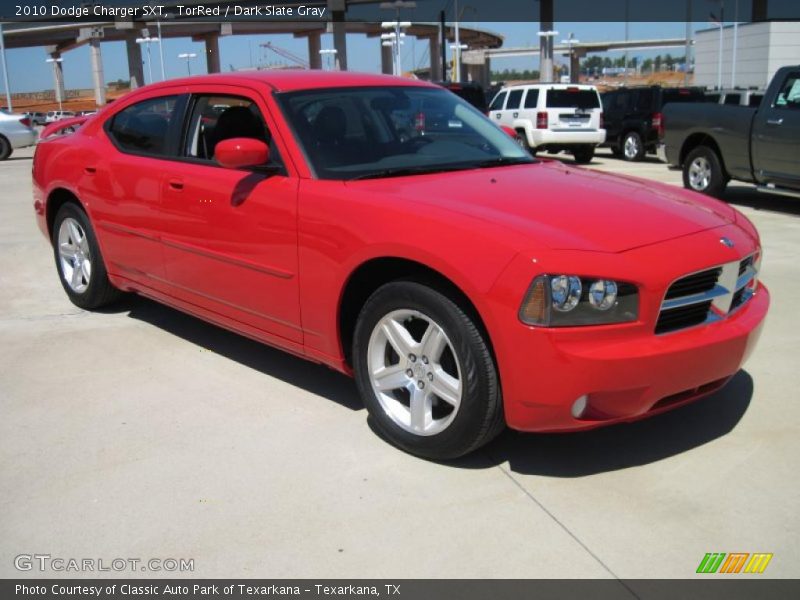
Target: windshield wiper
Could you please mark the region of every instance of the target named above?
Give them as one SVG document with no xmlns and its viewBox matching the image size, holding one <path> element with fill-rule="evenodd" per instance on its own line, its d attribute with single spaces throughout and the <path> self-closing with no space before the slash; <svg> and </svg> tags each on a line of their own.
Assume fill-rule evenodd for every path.
<svg viewBox="0 0 800 600">
<path fill-rule="evenodd" d="M 496 157 L 498 158 L 491 159 L 474 164 L 471 168 L 490 168 L 500 166 L 506 166 L 524 164 L 533 164 L 538 161 L 534 159 L 514 157 Z"/>
<path fill-rule="evenodd" d="M 460 170 L 471 168 L 471 165 L 459 165 L 457 166 L 439 166 L 417 167 L 406 167 L 386 169 L 358 175 L 348 179 L 348 181 L 385 178 L 413 175 L 426 174 L 441 172 Z"/>
</svg>

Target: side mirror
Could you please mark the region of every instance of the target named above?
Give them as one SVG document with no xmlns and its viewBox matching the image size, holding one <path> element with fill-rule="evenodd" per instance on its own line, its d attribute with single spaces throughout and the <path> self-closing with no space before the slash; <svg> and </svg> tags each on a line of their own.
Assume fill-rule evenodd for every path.
<svg viewBox="0 0 800 600">
<path fill-rule="evenodd" d="M 508 135 L 512 138 L 516 139 L 517 132 L 512 128 L 504 125 L 500 125 L 501 129 Z"/>
<path fill-rule="evenodd" d="M 226 168 L 236 169 L 257 166 L 266 164 L 269 159 L 269 149 L 266 143 L 260 140 L 249 138 L 232 138 L 221 141 L 217 144 L 214 152 L 214 157 L 218 164 Z"/>
</svg>

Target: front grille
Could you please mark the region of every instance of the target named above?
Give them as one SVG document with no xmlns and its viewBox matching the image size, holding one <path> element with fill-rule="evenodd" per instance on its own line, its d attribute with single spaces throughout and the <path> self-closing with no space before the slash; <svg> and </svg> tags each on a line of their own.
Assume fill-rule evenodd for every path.
<svg viewBox="0 0 800 600">
<path fill-rule="evenodd" d="M 665 298 L 670 299 L 708 292 L 714 288 L 722 271 L 722 267 L 719 267 L 690 275 L 679 280 L 672 284 L 668 290 Z"/>
<path fill-rule="evenodd" d="M 722 319 L 746 302 L 754 293 L 757 272 L 753 256 L 749 256 L 741 260 L 725 264 L 688 275 L 677 280 L 669 287 L 664 297 L 655 329 L 655 334 L 663 334 Z"/>
<path fill-rule="evenodd" d="M 656 327 L 655 334 L 661 334 L 701 324 L 707 320 L 711 304 L 711 300 L 698 304 L 693 304 L 661 312 Z"/>
</svg>

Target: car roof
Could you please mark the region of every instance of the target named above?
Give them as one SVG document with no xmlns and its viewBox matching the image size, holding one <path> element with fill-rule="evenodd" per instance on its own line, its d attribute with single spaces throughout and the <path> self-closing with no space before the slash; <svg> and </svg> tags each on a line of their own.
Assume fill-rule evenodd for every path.
<svg viewBox="0 0 800 600">
<path fill-rule="evenodd" d="M 288 91 L 343 87 L 390 86 L 418 86 L 439 88 L 427 82 L 387 75 L 340 71 L 300 70 L 263 70 L 261 71 L 247 71 L 196 76 L 170 80 L 146 86 L 146 89 L 156 89 L 160 87 L 168 87 L 199 84 L 244 85 L 259 83 L 268 85 L 276 91 Z"/>
<path fill-rule="evenodd" d="M 584 84 L 560 83 L 554 83 L 524 84 L 519 84 L 507 86 L 504 86 L 503 89 L 525 89 L 529 88 L 544 89 L 560 89 L 577 88 L 581 90 L 596 90 L 596 86 Z"/>
</svg>

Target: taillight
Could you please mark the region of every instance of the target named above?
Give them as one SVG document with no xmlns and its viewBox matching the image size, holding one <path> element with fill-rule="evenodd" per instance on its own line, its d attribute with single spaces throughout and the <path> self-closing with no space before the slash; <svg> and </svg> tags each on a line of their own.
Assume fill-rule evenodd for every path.
<svg viewBox="0 0 800 600">
<path fill-rule="evenodd" d="M 548 112 L 538 112 L 536 120 L 536 129 L 548 129 Z"/>
<path fill-rule="evenodd" d="M 658 136 L 659 138 L 663 137 L 664 133 L 663 121 L 663 117 L 661 113 L 653 113 L 652 118 L 652 127 L 657 130 Z"/>
<path fill-rule="evenodd" d="M 20 119 L 20 122 L 23 126 L 31 128 L 31 120 L 27 117 Z"/>
<path fill-rule="evenodd" d="M 420 112 L 415 115 L 415 130 L 422 133 L 425 129 L 425 114 L 422 112 Z"/>
<path fill-rule="evenodd" d="M 602 111 L 599 116 L 599 127 L 600 129 L 604 129 L 604 114 Z"/>
</svg>

